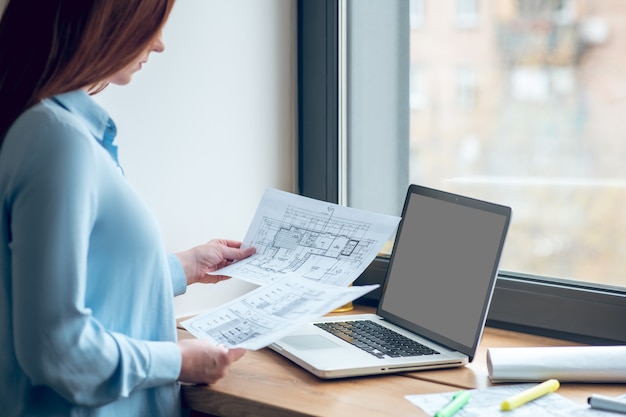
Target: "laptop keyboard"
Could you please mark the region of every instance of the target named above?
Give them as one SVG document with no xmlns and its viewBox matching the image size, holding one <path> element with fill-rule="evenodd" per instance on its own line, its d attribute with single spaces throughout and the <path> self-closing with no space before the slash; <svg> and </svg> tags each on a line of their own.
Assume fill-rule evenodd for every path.
<svg viewBox="0 0 626 417">
<path fill-rule="evenodd" d="M 315 323 L 316 326 L 369 353 L 379 358 L 390 357 L 394 358 L 411 356 L 415 356 L 439 354 L 440 353 L 426 346 L 408 338 L 396 332 L 370 320 L 320 323 Z"/>
</svg>

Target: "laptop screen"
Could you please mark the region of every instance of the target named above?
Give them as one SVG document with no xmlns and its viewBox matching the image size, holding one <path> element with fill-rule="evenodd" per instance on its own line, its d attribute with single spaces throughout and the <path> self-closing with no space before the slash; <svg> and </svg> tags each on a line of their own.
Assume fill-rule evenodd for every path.
<svg viewBox="0 0 626 417">
<path fill-rule="evenodd" d="M 379 315 L 396 324 L 473 357 L 481 337 L 496 278 L 498 265 L 510 219 L 511 208 L 437 190 L 411 185 L 403 209 L 402 220 L 395 242 L 378 310 Z"/>
</svg>

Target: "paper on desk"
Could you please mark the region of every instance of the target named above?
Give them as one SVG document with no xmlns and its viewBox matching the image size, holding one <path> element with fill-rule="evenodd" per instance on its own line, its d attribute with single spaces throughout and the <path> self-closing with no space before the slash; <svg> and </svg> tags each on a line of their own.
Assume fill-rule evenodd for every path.
<svg viewBox="0 0 626 417">
<path fill-rule="evenodd" d="M 517 385 L 501 386 L 473 390 L 469 390 L 471 396 L 469 402 L 454 415 L 454 417 L 535 417 L 548 416 L 553 417 L 604 416 L 608 415 L 597 410 L 593 410 L 586 406 L 580 406 L 570 401 L 557 393 L 551 393 L 521 406 L 510 411 L 501 411 L 500 406 L 503 401 L 535 385 L 536 384 L 515 384 Z M 447 404 L 458 391 L 446 393 L 418 395 L 409 395 L 405 398 L 432 416 Z"/>
<path fill-rule="evenodd" d="M 566 346 L 560 347 L 489 348 L 487 352 L 487 362 L 489 377 L 493 382 L 512 382 L 541 381 L 551 378 L 555 378 L 563 382 L 626 382 L 626 346 Z"/>
<path fill-rule="evenodd" d="M 263 196 L 250 226 L 242 243 L 243 247 L 255 246 L 257 252 L 252 256 L 211 273 L 225 275 L 248 281 L 258 285 L 264 285 L 290 272 L 321 283 L 342 286 L 346 286 L 353 282 L 369 265 L 390 237 L 400 221 L 400 217 L 360 210 L 314 199 L 274 189 L 267 189 Z"/>
<path fill-rule="evenodd" d="M 322 284 L 294 275 L 288 275 L 268 284 L 260 287 L 228 303 L 184 321 L 180 323 L 193 335 L 228 347 L 238 347 L 255 350 L 265 347 L 292 332 L 299 326 L 308 321 L 318 318 L 343 305 L 375 289 L 378 285 L 341 287 Z"/>
</svg>

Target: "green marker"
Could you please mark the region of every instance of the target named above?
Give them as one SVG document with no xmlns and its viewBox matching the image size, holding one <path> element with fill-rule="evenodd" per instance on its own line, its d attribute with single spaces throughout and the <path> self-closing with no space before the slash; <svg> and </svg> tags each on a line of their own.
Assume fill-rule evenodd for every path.
<svg viewBox="0 0 626 417">
<path fill-rule="evenodd" d="M 470 397 L 469 391 L 460 391 L 453 395 L 452 400 L 444 407 L 435 413 L 434 417 L 451 417 L 459 410 L 469 401 Z"/>
</svg>

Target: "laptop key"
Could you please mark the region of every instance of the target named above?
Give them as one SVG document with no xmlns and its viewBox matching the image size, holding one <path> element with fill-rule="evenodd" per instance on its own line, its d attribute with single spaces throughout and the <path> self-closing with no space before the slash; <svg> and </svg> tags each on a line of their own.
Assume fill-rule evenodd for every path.
<svg viewBox="0 0 626 417">
<path fill-rule="evenodd" d="M 317 323 L 315 325 L 324 330 L 374 356 L 379 358 L 390 357 L 394 358 L 401 357 L 438 354 L 440 353 L 376 323 L 366 320 L 367 321 L 343 322 Z"/>
</svg>

